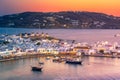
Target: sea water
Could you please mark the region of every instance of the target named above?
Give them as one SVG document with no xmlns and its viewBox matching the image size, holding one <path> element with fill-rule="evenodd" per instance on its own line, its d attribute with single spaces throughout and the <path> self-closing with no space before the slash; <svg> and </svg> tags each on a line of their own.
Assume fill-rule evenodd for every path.
<svg viewBox="0 0 120 80">
<path fill-rule="evenodd" d="M 112 58 L 94 57 L 84 57 L 82 58 L 83 62 L 82 65 L 70 65 L 63 62 L 64 63 L 56 63 L 52 62 L 52 57 L 50 60 L 46 60 L 46 58 L 42 57 L 37 57 L 39 58 L 35 58 L 23 59 L 14 61 L 0 62 L 0 80 L 120 80 L 120 59 L 118 58 Z M 0 34 L 7 34 L 12 35 L 22 33 L 32 33 L 30 32 L 38 33 L 36 32 L 43 33 L 41 32 L 47 33 L 51 36 L 53 36 L 61 39 L 70 40 L 74 40 L 78 42 L 84 42 L 93 43 L 99 41 L 108 41 L 112 43 L 117 42 L 119 43 L 120 41 L 120 37 L 114 37 L 115 34 L 120 33 L 120 30 L 104 29 L 64 29 L 33 29 L 15 28 L 0 28 Z M 39 65 L 38 62 L 39 59 L 43 61 L 44 61 L 43 69 L 42 72 L 35 72 L 31 71 L 31 65 Z"/>
</svg>

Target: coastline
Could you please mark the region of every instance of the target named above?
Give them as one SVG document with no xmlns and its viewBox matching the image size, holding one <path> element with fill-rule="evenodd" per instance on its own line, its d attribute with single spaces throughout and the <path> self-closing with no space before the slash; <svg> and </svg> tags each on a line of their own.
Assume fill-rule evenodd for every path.
<svg viewBox="0 0 120 80">
<path fill-rule="evenodd" d="M 49 57 L 47 56 L 52 57 L 57 57 L 55 56 L 60 57 L 97 57 L 110 58 L 120 58 L 120 56 L 106 55 L 84 55 L 78 56 L 74 54 L 56 54 L 58 55 L 52 54 L 44 54 L 37 53 L 33 54 L 28 54 L 30 55 L 26 54 L 28 55 L 17 56 L 6 58 L 0 59 L 0 62 L 4 62 L 16 60 L 24 59 L 31 58 L 44 57 Z"/>
<path fill-rule="evenodd" d="M 54 57 L 57 56 L 61 57 L 65 56 L 63 57 L 70 56 L 74 57 L 76 55 L 72 54 L 74 55 L 70 54 L 72 55 L 64 54 L 56 54 L 58 55 L 52 54 L 42 54 L 36 53 L 34 54 L 28 54 L 30 55 L 26 54 L 28 55 L 17 56 L 11 57 L 9 55 L 9 58 L 6 58 L 0 59 L 0 62 L 4 62 L 9 61 L 23 59 L 31 58 L 40 57 L 49 57 L 47 56 L 51 57 L 50 56 Z"/>
</svg>

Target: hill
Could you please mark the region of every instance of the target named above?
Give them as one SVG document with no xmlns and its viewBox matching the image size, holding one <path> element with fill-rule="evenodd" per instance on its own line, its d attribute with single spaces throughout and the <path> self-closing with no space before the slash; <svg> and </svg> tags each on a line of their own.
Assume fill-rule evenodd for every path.
<svg viewBox="0 0 120 80">
<path fill-rule="evenodd" d="M 0 27 L 4 27 L 19 28 L 39 28 L 44 29 L 42 28 L 49 29 L 56 29 L 60 28 L 75 29 L 120 29 L 120 18 L 118 17 L 113 16 L 101 13 L 89 12 L 79 12 L 67 11 L 65 12 L 49 12 L 45 13 L 41 12 L 27 12 L 16 14 L 1 16 L 0 19 Z"/>
</svg>

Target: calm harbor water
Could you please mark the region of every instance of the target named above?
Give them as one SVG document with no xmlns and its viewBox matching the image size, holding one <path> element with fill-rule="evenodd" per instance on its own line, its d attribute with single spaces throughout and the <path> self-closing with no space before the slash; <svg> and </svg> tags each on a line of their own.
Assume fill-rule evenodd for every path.
<svg viewBox="0 0 120 80">
<path fill-rule="evenodd" d="M 64 63 L 58 63 L 52 62 L 52 59 L 48 60 L 42 57 L 38 57 L 40 58 L 35 58 L 19 60 L 15 61 L 1 62 L 0 65 L 0 80 L 120 80 L 120 59 L 114 58 L 108 58 L 90 57 L 85 57 L 81 60 L 83 60 L 83 64 L 81 65 L 72 65 Z M 38 59 L 42 60 L 45 64 L 44 63 L 42 72 L 35 72 L 31 71 L 31 65 L 39 65 L 38 63 Z"/>
<path fill-rule="evenodd" d="M 56 63 L 52 62 L 52 59 L 48 60 L 47 60 L 43 57 L 37 57 L 39 58 L 34 58 L 18 60 L 14 61 L 2 62 L 0 62 L 0 80 L 120 80 L 120 60 L 119 58 L 115 58 L 91 57 L 86 57 L 82 58 L 83 62 L 83 64 L 81 65 L 70 65 L 63 63 Z M 120 33 L 120 30 L 112 30 L 94 29 L 90 30 L 86 29 L 81 30 L 79 29 L 40 29 L 42 30 L 36 29 L 28 29 L 18 28 L 20 29 L 12 28 L 0 28 L 0 34 L 16 34 L 28 32 L 38 32 L 43 33 L 41 32 L 48 33 L 52 36 L 63 39 L 70 40 L 75 40 L 79 42 L 84 42 L 93 43 L 97 41 L 101 41 L 118 42 L 119 44 L 120 40 L 120 37 L 114 37 L 115 34 Z M 44 61 L 43 70 L 42 72 L 35 72 L 31 71 L 31 65 L 38 65 L 38 61 L 39 59 L 43 61 Z"/>
</svg>

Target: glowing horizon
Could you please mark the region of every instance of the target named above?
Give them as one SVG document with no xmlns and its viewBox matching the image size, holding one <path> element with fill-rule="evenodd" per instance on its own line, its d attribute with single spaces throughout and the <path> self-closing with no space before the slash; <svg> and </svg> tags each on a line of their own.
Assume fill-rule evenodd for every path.
<svg viewBox="0 0 120 80">
<path fill-rule="evenodd" d="M 100 1 L 94 0 L 74 0 L 76 1 L 70 0 L 34 0 L 36 1 L 30 0 L 26 0 L 22 1 L 22 0 L 21 1 L 13 0 L 1 0 L 0 3 L 0 14 L 4 15 L 5 14 L 16 13 L 29 11 L 34 12 L 52 12 L 67 11 L 83 11 L 96 12 L 103 13 L 116 16 L 120 16 L 119 11 L 120 13 L 120 0 L 119 1 L 117 0 L 98 0 Z"/>
</svg>

